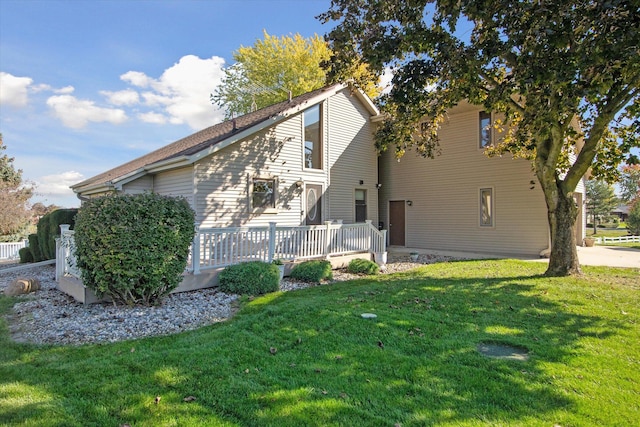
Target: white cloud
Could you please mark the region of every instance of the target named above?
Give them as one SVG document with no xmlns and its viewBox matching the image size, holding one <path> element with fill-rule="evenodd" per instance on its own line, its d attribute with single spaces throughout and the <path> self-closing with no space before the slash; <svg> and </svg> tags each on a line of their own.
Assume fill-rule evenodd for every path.
<svg viewBox="0 0 640 427">
<path fill-rule="evenodd" d="M 0 105 L 9 105 L 15 107 L 25 107 L 28 103 L 28 88 L 33 83 L 33 79 L 26 77 L 17 77 L 11 74 L 4 72 L 0 72 Z"/>
<path fill-rule="evenodd" d="M 119 106 L 123 105 L 127 106 L 134 105 L 139 103 L 139 94 L 135 90 L 129 89 L 114 92 L 108 91 L 100 91 L 100 93 L 107 98 L 109 103 Z"/>
<path fill-rule="evenodd" d="M 120 76 L 121 80 L 122 80 L 136 86 L 144 88 L 148 87 L 153 80 L 142 72 L 130 71 Z"/>
<path fill-rule="evenodd" d="M 379 85 L 382 89 L 382 94 L 388 94 L 391 90 L 393 86 L 392 84 L 392 80 L 394 76 L 393 71 L 390 67 L 386 67 L 383 71 L 383 73 L 380 77 L 379 81 Z"/>
<path fill-rule="evenodd" d="M 216 56 L 206 59 L 202 59 L 193 55 L 186 55 L 170 68 L 166 69 L 158 79 L 152 78 L 141 72 L 130 71 L 120 76 L 122 80 L 138 87 L 152 89 L 141 94 L 146 106 L 161 109 L 152 113 L 168 117 L 168 123 L 179 124 L 186 123 L 191 127 L 196 130 L 209 126 L 221 120 L 224 116 L 223 112 L 212 105 L 209 98 L 214 88 L 220 84 L 223 74 L 224 59 Z M 142 117 L 158 119 L 159 116 L 153 116 L 147 114 Z"/>
<path fill-rule="evenodd" d="M 82 181 L 84 177 L 81 173 L 73 171 L 69 171 L 58 174 L 42 176 L 36 182 L 37 187 L 36 191 L 45 196 L 71 196 L 75 193 L 69 188 L 72 185 Z"/>
<path fill-rule="evenodd" d="M 159 113 L 151 112 L 147 112 L 149 113 L 140 113 L 137 117 L 142 121 L 147 123 L 160 124 L 165 124 L 167 121 L 167 117 Z"/>
<path fill-rule="evenodd" d="M 76 129 L 83 128 L 89 122 L 108 122 L 114 124 L 120 124 L 127 120 L 127 116 L 124 110 L 120 109 L 97 107 L 93 101 L 87 100 L 82 100 L 70 95 L 58 95 L 47 98 L 47 104 L 53 111 L 54 115 L 60 119 L 65 126 Z"/>
<path fill-rule="evenodd" d="M 65 87 L 58 89 L 53 89 L 54 93 L 59 94 L 68 94 L 73 93 L 75 89 L 74 88 L 73 86 L 65 86 Z"/>
</svg>

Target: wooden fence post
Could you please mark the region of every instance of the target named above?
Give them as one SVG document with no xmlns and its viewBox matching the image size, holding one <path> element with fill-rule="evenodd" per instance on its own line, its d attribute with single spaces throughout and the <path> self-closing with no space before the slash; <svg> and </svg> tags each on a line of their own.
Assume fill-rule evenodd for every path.
<svg viewBox="0 0 640 427">
<path fill-rule="evenodd" d="M 192 244 L 191 258 L 193 275 L 197 275 L 200 274 L 200 235 L 199 226 L 195 226 L 195 233 L 194 238 Z"/>
<path fill-rule="evenodd" d="M 271 263 L 273 261 L 275 252 L 276 234 L 276 227 L 277 223 L 275 222 L 269 222 L 269 226 L 268 249 L 268 258 L 267 262 Z"/>
</svg>

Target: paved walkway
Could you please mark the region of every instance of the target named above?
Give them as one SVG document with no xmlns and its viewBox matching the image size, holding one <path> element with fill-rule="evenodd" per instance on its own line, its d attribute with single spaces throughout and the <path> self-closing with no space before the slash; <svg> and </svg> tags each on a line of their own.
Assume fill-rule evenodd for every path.
<svg viewBox="0 0 640 427">
<path fill-rule="evenodd" d="M 615 267 L 640 268 L 640 250 L 625 247 L 615 246 L 601 246 L 597 245 L 593 247 L 577 247 L 579 260 L 581 265 L 604 266 Z M 515 258 L 512 256 L 464 252 L 446 251 L 440 251 L 399 247 L 390 247 L 388 252 L 398 254 L 408 254 L 409 252 L 428 253 L 437 255 L 477 259 L 502 258 Z M 539 262 L 547 262 L 548 259 L 515 257 L 521 259 Z"/>
</svg>

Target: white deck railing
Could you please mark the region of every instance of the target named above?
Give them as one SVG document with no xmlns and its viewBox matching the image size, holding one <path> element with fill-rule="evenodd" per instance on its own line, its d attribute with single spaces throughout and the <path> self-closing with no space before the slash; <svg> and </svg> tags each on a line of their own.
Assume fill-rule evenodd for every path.
<svg viewBox="0 0 640 427">
<path fill-rule="evenodd" d="M 259 260 L 270 262 L 275 259 L 289 260 L 318 258 L 355 253 L 381 253 L 386 251 L 386 230 L 380 231 L 368 221 L 364 223 L 352 224 L 340 224 L 327 222 L 323 225 L 309 226 L 278 226 L 274 223 L 264 227 L 204 228 L 197 231 L 192 248 L 190 268 L 195 275 L 205 269 L 224 267 L 246 261 Z"/>
<path fill-rule="evenodd" d="M 275 222 L 265 227 L 207 228 L 197 229 L 192 246 L 188 269 L 195 274 L 199 274 L 201 270 L 224 267 L 242 262 L 259 260 L 269 262 L 275 259 L 290 260 L 319 258 L 356 253 L 382 253 L 386 251 L 386 230 L 380 231 L 368 220 L 366 223 L 350 224 L 338 224 L 327 221 L 324 225 L 310 226 L 277 226 Z M 68 226 L 61 225 L 61 237 L 57 240 L 56 279 L 64 275 L 70 275 L 80 279 L 80 270 L 76 267 L 74 233 Z"/>
<path fill-rule="evenodd" d="M 621 236 L 617 237 L 598 237 L 594 239 L 596 244 L 604 245 L 608 243 L 625 243 L 640 242 L 640 236 Z"/>
<path fill-rule="evenodd" d="M 14 259 L 19 257 L 19 250 L 23 248 L 28 246 L 28 240 L 23 240 L 25 241 L 18 242 L 0 243 L 0 260 Z"/>
</svg>

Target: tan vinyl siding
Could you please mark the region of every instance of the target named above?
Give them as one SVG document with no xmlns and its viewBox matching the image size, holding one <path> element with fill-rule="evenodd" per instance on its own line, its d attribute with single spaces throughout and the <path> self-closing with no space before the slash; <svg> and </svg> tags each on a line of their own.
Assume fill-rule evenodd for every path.
<svg viewBox="0 0 640 427">
<path fill-rule="evenodd" d="M 377 226 L 378 216 L 378 192 L 376 185 L 378 181 L 377 156 L 374 145 L 369 113 L 362 104 L 356 101 L 349 91 L 345 90 L 332 97 L 327 104 L 326 115 L 327 129 L 328 159 L 330 170 L 330 185 L 328 190 L 331 219 L 340 219 L 347 223 L 355 223 L 355 189 L 361 189 L 366 190 L 367 198 L 367 218 L 373 221 Z"/>
<path fill-rule="evenodd" d="M 299 225 L 301 220 L 300 190 L 294 183 L 304 176 L 302 166 L 301 116 L 297 115 L 273 128 L 259 133 L 252 137 L 234 144 L 195 164 L 196 202 L 199 222 L 205 227 L 210 227 L 266 225 L 273 220 L 282 225 Z M 279 181 L 276 199 L 276 213 L 260 213 L 252 211 L 250 206 L 249 187 L 250 179 L 257 178 L 275 178 Z M 324 177 L 320 172 L 320 182 Z"/>
<path fill-rule="evenodd" d="M 193 168 L 190 166 L 184 168 L 157 173 L 154 178 L 154 190 L 157 194 L 175 197 L 184 197 L 193 208 Z"/>
<path fill-rule="evenodd" d="M 153 177 L 149 175 L 145 175 L 135 180 L 123 185 L 123 192 L 130 194 L 137 194 L 142 193 L 146 191 L 153 191 Z"/>
<path fill-rule="evenodd" d="M 406 205 L 406 246 L 429 249 L 471 251 L 487 253 L 537 255 L 548 246 L 548 231 L 546 207 L 543 195 L 528 161 L 507 156 L 488 159 L 478 147 L 479 130 L 478 121 L 478 110 L 468 110 L 460 112 L 452 111 L 439 133 L 441 141 L 441 155 L 433 159 L 424 159 L 411 150 L 398 162 L 389 151 L 381 157 L 381 219 L 388 228 L 388 201 L 393 200 L 412 200 L 412 206 Z M 492 188 L 494 201 L 493 227 L 480 227 L 480 188 Z M 531 190 L 531 180 L 536 183 Z"/>
</svg>

